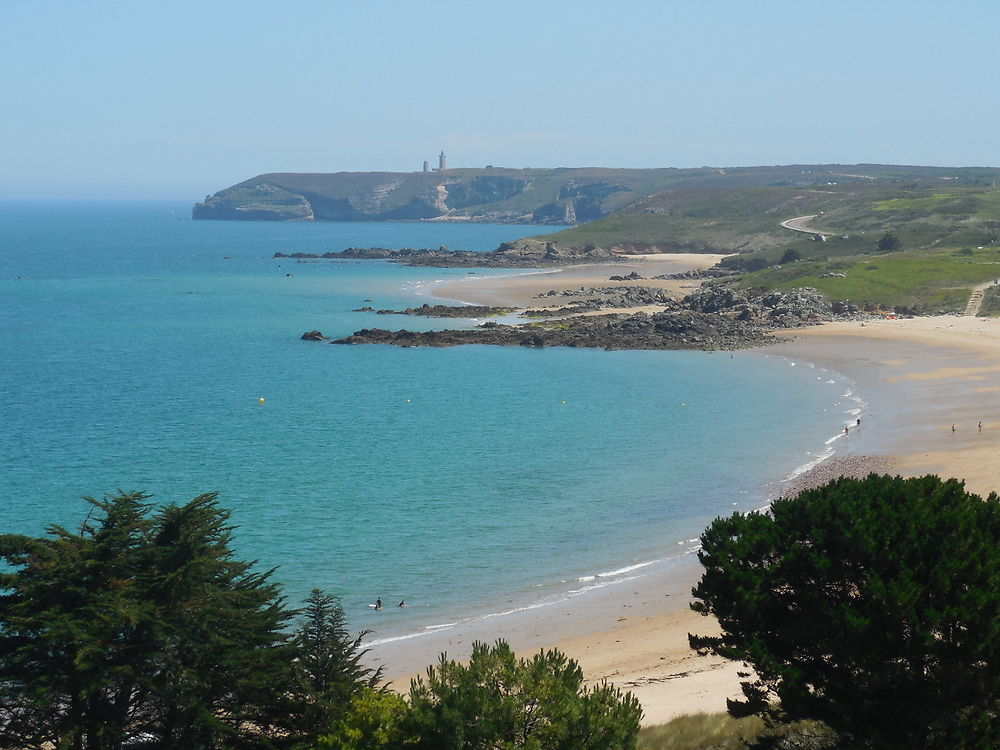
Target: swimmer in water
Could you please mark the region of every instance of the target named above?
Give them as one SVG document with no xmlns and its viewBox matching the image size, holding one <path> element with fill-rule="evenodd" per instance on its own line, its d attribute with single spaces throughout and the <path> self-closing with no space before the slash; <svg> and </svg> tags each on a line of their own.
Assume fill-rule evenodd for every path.
<svg viewBox="0 0 1000 750">
<path fill-rule="evenodd" d="M 376 602 L 374 608 L 374 609 L 379 610 L 383 609 L 382 608 L 382 601 L 380 597 L 376 599 Z"/>
</svg>

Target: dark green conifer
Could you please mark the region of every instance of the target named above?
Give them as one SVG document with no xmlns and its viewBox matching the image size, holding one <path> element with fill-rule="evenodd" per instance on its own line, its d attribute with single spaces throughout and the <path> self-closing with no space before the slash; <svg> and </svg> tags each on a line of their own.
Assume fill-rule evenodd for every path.
<svg viewBox="0 0 1000 750">
<path fill-rule="evenodd" d="M 871 475 L 863 480 L 843 479 L 774 503 L 769 513 L 738 514 L 714 522 L 702 536 L 703 577 L 694 590 L 694 610 L 717 616 L 723 632 L 719 637 L 690 636 L 692 645 L 753 666 L 754 675 L 742 684 L 746 700 L 730 705 L 734 713 L 758 713 L 776 720 L 816 718 L 836 730 L 851 748 L 991 748 L 1000 746 L 1000 503 L 995 493 L 984 499 L 966 492 L 962 482 L 930 476 L 911 479 Z"/>
<path fill-rule="evenodd" d="M 344 612 L 336 597 L 314 589 L 306 601 L 299 624 L 292 641 L 294 652 L 291 683 L 287 692 L 284 724 L 290 735 L 300 742 L 315 743 L 322 735 L 334 733 L 351 711 L 354 700 L 366 691 L 379 691 L 382 668 L 372 669 L 360 663 L 367 652 L 360 644 L 369 630 L 352 637 L 347 630 Z"/>
<path fill-rule="evenodd" d="M 253 573 L 253 565 L 233 558 L 228 512 L 218 508 L 214 494 L 203 495 L 183 506 L 167 506 L 151 516 L 147 494 L 120 493 L 100 500 L 88 499 L 93 509 L 77 534 L 54 526 L 45 538 L 0 535 L 0 558 L 9 566 L 0 576 L 0 746 L 14 748 L 49 746 L 105 750 L 141 739 L 163 748 L 195 748 L 248 743 L 266 723 L 275 700 L 275 686 L 287 683 L 288 652 L 281 629 L 290 615 L 268 573 Z"/>
</svg>

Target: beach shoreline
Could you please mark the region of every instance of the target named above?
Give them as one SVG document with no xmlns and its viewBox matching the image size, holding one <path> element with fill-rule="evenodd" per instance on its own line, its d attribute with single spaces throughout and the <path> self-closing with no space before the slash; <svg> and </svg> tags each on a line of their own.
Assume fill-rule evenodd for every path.
<svg viewBox="0 0 1000 750">
<path fill-rule="evenodd" d="M 833 456 L 784 486 L 787 494 L 841 475 L 863 476 L 870 471 L 915 475 L 932 473 L 964 479 L 969 490 L 984 495 L 1000 486 L 996 457 L 1000 452 L 1000 320 L 946 316 L 927 318 L 832 323 L 786 332 L 787 340 L 740 356 L 777 356 L 835 371 L 856 383 L 867 404 L 858 424 L 849 425 Z M 452 658 L 465 658 L 476 640 L 491 643 L 501 637 L 524 655 L 555 646 L 579 662 L 589 683 L 610 682 L 637 695 L 644 708 L 644 725 L 656 725 L 684 713 L 725 711 L 727 698 L 739 697 L 740 666 L 712 656 L 699 656 L 687 647 L 687 633 L 712 634 L 715 623 L 689 609 L 690 591 L 701 573 L 695 555 L 686 555 L 632 581 L 622 582 L 605 592 L 455 629 L 376 650 L 376 663 L 384 665 L 395 689 L 405 692 L 411 678 L 422 673 L 444 651 Z M 550 273 L 465 280 L 436 285 L 433 295 L 481 304 L 540 305 L 537 295 L 548 290 L 607 285 L 607 276 L 620 270 L 604 266 Z M 626 282 L 645 286 L 646 280 Z"/>
<path fill-rule="evenodd" d="M 687 279 L 656 279 L 652 276 L 675 274 L 712 267 L 726 256 L 718 254 L 658 254 L 654 255 L 623 256 L 623 263 L 584 264 L 510 274 L 473 276 L 457 281 L 438 282 L 429 288 L 431 296 L 442 299 L 482 305 L 506 305 L 516 307 L 549 307 L 564 304 L 556 298 L 540 299 L 539 296 L 553 290 L 571 290 L 594 287 L 641 286 L 659 289 L 681 296 L 697 289 L 701 282 Z M 610 276 L 626 276 L 636 272 L 645 278 L 637 280 L 611 281 Z"/>
</svg>

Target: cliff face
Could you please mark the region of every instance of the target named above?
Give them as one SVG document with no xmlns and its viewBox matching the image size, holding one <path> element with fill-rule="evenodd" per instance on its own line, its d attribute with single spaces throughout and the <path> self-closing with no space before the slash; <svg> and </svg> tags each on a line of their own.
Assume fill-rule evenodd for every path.
<svg viewBox="0 0 1000 750">
<path fill-rule="evenodd" d="M 631 205 L 630 211 L 641 210 L 639 200 L 663 191 L 710 190 L 756 187 L 814 187 L 834 184 L 947 179 L 962 185 L 988 184 L 996 179 L 997 169 L 918 167 L 867 164 L 863 165 L 797 165 L 728 168 L 650 169 L 567 168 L 551 169 L 454 169 L 443 172 L 285 173 L 264 174 L 217 192 L 194 206 L 192 218 L 292 221 L 355 221 L 412 220 L 481 221 L 505 223 L 574 224 L 598 220 Z"/>
<path fill-rule="evenodd" d="M 519 223 L 570 224 L 599 218 L 669 182 L 675 170 L 553 169 L 549 170 L 515 170 L 487 168 L 427 173 L 402 173 L 264 174 L 217 192 L 194 206 L 192 218 L 292 221 L 460 220 Z"/>
</svg>

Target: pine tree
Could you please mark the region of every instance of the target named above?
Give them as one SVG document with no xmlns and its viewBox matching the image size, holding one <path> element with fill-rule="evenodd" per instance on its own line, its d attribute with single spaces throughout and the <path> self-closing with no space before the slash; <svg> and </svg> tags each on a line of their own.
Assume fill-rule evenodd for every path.
<svg viewBox="0 0 1000 750">
<path fill-rule="evenodd" d="M 404 733 L 414 747 L 438 750 L 469 750 L 499 748 L 545 750 L 627 750 L 636 746 L 641 712 L 637 699 L 606 684 L 584 689 L 582 671 L 577 663 L 556 650 L 541 652 L 529 660 L 518 659 L 505 642 L 499 641 L 491 648 L 482 643 L 475 643 L 468 665 L 441 657 L 438 667 L 427 668 L 427 682 L 420 678 L 410 685 L 410 714 L 402 720 Z"/>
<path fill-rule="evenodd" d="M 183 506 L 169 506 L 150 516 L 149 495 L 122 492 L 99 500 L 87 498 L 92 511 L 78 533 L 52 526 L 46 538 L 0 535 L 0 555 L 11 571 L 0 573 L 0 746 L 14 748 L 50 746 L 95 750 L 116 749 L 138 736 L 166 748 L 212 747 L 225 739 L 255 742 L 287 678 L 288 650 L 282 628 L 290 615 L 268 573 L 253 573 L 253 564 L 233 559 L 229 513 L 219 508 L 214 494 L 203 495 Z"/>
<path fill-rule="evenodd" d="M 863 480 L 843 479 L 774 503 L 769 513 L 738 514 L 714 522 L 702 536 L 699 557 L 706 571 L 694 591 L 694 610 L 717 616 L 723 632 L 719 637 L 691 637 L 692 645 L 753 666 L 756 675 L 742 684 L 746 700 L 731 705 L 735 713 L 758 713 L 774 720 L 819 719 L 838 732 L 847 746 L 859 748 L 990 748 L 1000 746 L 1000 501 L 994 493 L 984 500 L 965 491 L 961 482 L 930 476 L 911 479 L 871 475 Z"/>
<path fill-rule="evenodd" d="M 371 631 L 364 631 L 352 638 L 347 629 L 344 612 L 336 597 L 314 589 L 306 601 L 301 620 L 292 640 L 294 651 L 291 685 L 286 697 L 285 725 L 290 733 L 300 741 L 315 742 L 321 735 L 332 733 L 352 710 L 352 701 L 366 691 L 379 691 L 382 668 L 370 669 L 361 663 L 367 651 L 361 647 L 362 639 Z"/>
</svg>

